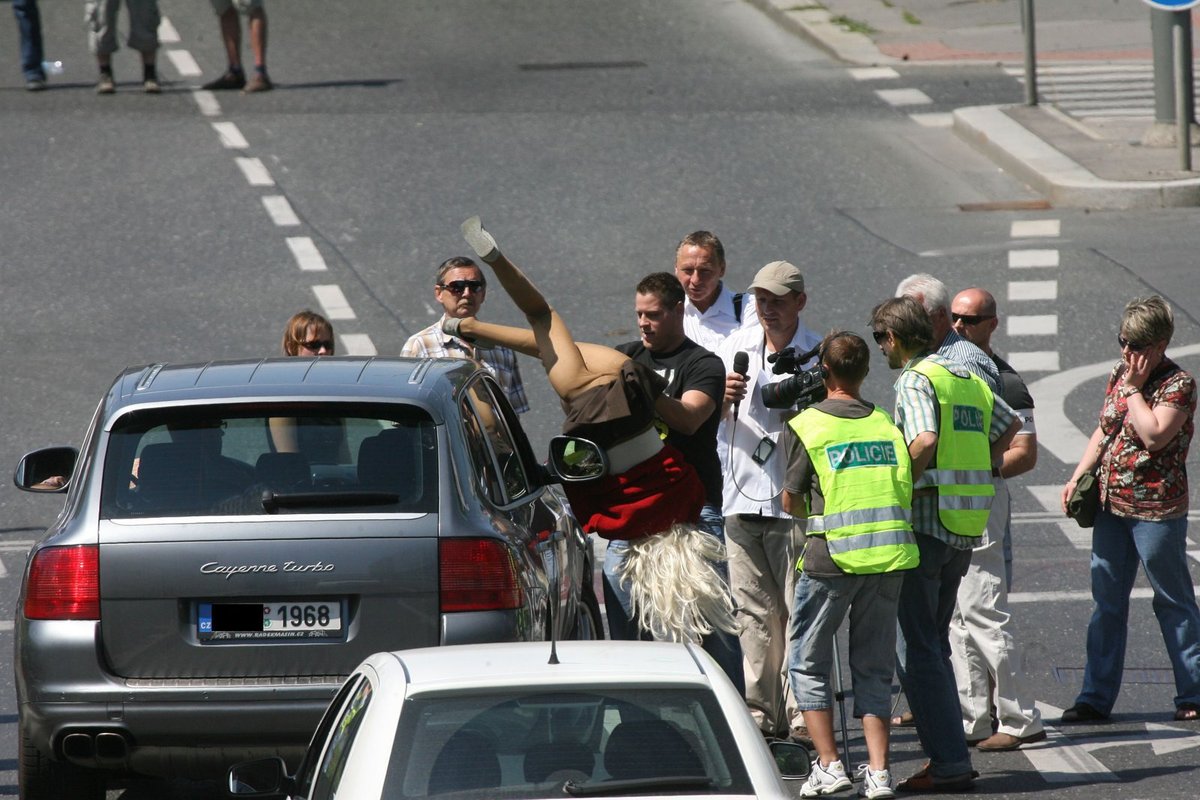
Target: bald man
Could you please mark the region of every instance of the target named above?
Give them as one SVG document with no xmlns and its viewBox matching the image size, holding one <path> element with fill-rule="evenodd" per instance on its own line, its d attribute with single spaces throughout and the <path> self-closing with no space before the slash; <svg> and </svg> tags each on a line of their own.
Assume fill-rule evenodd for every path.
<svg viewBox="0 0 1200 800">
<path fill-rule="evenodd" d="M 984 537 L 972 552 L 971 565 L 959 586 L 956 609 L 950 623 L 952 658 L 967 742 L 984 751 L 1005 751 L 1046 739 L 1040 716 L 1022 686 L 1015 666 L 1020 656 L 1009 628 L 1008 590 L 1011 586 L 1011 569 L 1006 552 L 1010 536 L 1010 499 L 1005 480 L 1033 469 L 1038 455 L 1033 416 L 1033 401 L 1021 377 L 991 349 L 991 337 L 999 323 L 994 297 L 984 289 L 972 288 L 960 292 L 951 303 L 951 318 L 954 331 L 981 349 L 993 360 L 999 373 L 1000 395 L 1017 413 L 1024 424 L 992 471 L 996 492 Z"/>
</svg>

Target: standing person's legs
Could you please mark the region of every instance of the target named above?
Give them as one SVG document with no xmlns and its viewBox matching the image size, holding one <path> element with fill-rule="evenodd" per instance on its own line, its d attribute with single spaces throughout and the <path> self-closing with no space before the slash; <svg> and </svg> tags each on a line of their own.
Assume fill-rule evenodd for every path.
<svg viewBox="0 0 1200 800">
<path fill-rule="evenodd" d="M 1161 521 L 1134 521 L 1132 535 L 1147 576 L 1154 591 L 1152 604 L 1173 669 L 1177 693 L 1174 701 L 1177 708 L 1185 704 L 1190 707 L 1200 706 L 1200 610 L 1197 606 L 1194 587 L 1188 568 L 1186 529 L 1188 520 L 1184 517 Z"/>
<path fill-rule="evenodd" d="M 777 641 L 784 642 L 787 634 L 793 603 L 798 572 L 796 568 L 804 536 L 805 521 L 789 517 L 774 520 L 764 542 L 764 547 L 777 590 L 775 597 L 776 605 L 774 620 Z M 778 651 L 780 678 L 783 694 L 784 712 L 790 735 L 795 729 L 804 727 L 804 722 L 791 689 L 787 674 L 786 647 L 772 648 Z"/>
<path fill-rule="evenodd" d="M 605 611 L 609 626 L 609 635 L 612 640 L 636 640 L 644 638 L 640 633 L 634 616 L 631 597 L 628 585 L 622 582 L 618 574 L 619 567 L 624 561 L 629 548 L 626 541 L 611 540 L 606 548 L 603 569 L 603 589 L 605 600 Z"/>
<path fill-rule="evenodd" d="M 793 601 L 793 613 L 788 625 L 788 684 L 800 710 L 822 767 L 828 767 L 839 759 L 832 714 L 832 694 L 830 676 L 833 666 L 833 642 L 851 600 L 855 579 L 848 576 L 844 578 L 815 578 L 802 573 L 795 582 Z"/>
<path fill-rule="evenodd" d="M 260 6 L 250 9 L 247 26 L 252 51 L 254 56 L 256 68 L 265 71 L 266 65 L 267 41 L 267 20 L 264 9 Z"/>
<path fill-rule="evenodd" d="M 788 736 L 784 706 L 782 668 L 786 629 L 779 630 L 780 604 L 777 598 L 780 591 L 764 543 L 772 529 L 771 518 L 731 515 L 726 517 L 726 532 L 731 586 L 737 606 L 737 618 L 743 627 L 739 637 L 742 646 L 747 705 L 763 733 L 769 736 Z"/>
<path fill-rule="evenodd" d="M 906 645 L 906 670 L 904 687 L 914 718 L 919 739 L 930 760 L 929 774 L 935 779 L 960 778 L 971 774 L 970 757 L 962 731 L 961 715 L 953 674 L 950 668 L 947 638 L 948 623 L 959 581 L 970 557 L 970 551 L 958 551 L 930 536 L 919 533 L 916 537 L 920 554 L 920 566 L 904 573 L 898 609 L 898 617 Z"/>
<path fill-rule="evenodd" d="M 28 81 L 45 81 L 46 77 L 42 65 L 44 58 L 39 9 L 36 0 L 12 0 L 12 7 L 20 35 L 21 65 L 24 78 Z"/>
<path fill-rule="evenodd" d="M 1135 521 L 1115 516 L 1102 508 L 1097 514 L 1094 526 L 1090 571 L 1094 610 L 1088 626 L 1086 642 L 1087 657 L 1082 687 L 1075 703 L 1084 703 L 1105 715 L 1110 714 L 1120 690 L 1126 646 L 1130 595 L 1136 576 L 1139 558 L 1132 531 Z"/>
<path fill-rule="evenodd" d="M 231 3 L 223 3 L 224 9 L 218 12 L 218 18 L 222 41 L 226 52 L 229 67 L 236 71 L 242 71 L 241 50 L 241 27 L 238 13 Z"/>
<path fill-rule="evenodd" d="M 89 50 L 95 55 L 101 65 L 108 65 L 111 54 L 119 48 L 116 35 L 116 19 L 121 0 L 89 0 L 85 4 L 85 21 L 87 26 Z"/>
<path fill-rule="evenodd" d="M 156 0 L 126 0 L 129 19 L 129 27 L 128 44 L 130 48 L 139 51 L 143 58 L 143 63 L 153 64 L 159 44 L 157 33 L 161 18 Z"/>
<path fill-rule="evenodd" d="M 740 694 L 745 695 L 745 679 L 743 671 L 743 656 L 739 639 L 735 634 L 718 629 L 701 639 L 701 646 L 716 660 Z M 702 508 L 698 527 L 715 537 L 725 544 L 724 519 L 720 511 L 716 506 L 706 503 Z M 716 569 L 728 585 L 729 578 L 728 561 L 714 565 Z"/>
</svg>

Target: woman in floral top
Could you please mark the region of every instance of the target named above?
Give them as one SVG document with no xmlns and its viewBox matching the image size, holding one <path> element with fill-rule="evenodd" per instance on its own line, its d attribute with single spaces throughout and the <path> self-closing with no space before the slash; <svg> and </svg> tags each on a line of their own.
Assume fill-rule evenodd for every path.
<svg viewBox="0 0 1200 800">
<path fill-rule="evenodd" d="M 1101 507 L 1095 519 L 1091 564 L 1094 610 L 1087 632 L 1087 661 L 1083 684 L 1074 706 L 1063 713 L 1062 723 L 1107 720 L 1120 690 L 1126 641 L 1129 599 L 1140 560 L 1154 591 L 1153 605 L 1172 666 L 1176 685 L 1176 720 L 1194 720 L 1200 717 L 1200 619 L 1186 554 L 1188 488 L 1185 461 L 1194 430 L 1193 417 L 1197 402 L 1195 379 L 1164 354 L 1174 330 L 1171 308 L 1160 296 L 1133 300 L 1125 309 L 1118 339 L 1123 356 L 1110 375 L 1099 423 L 1070 481 L 1063 487 L 1063 508 L 1078 478 L 1099 464 Z"/>
</svg>

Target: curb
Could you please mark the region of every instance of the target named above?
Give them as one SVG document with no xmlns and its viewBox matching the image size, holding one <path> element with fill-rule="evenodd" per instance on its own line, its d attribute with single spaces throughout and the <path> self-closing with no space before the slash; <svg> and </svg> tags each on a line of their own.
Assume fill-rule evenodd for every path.
<svg viewBox="0 0 1200 800">
<path fill-rule="evenodd" d="M 806 7 L 801 0 L 747 0 L 751 5 L 757 8 L 787 30 L 805 37 L 844 62 L 859 66 L 891 65 L 905 63 L 900 59 L 886 55 L 879 50 L 868 36 L 846 30 L 833 21 L 833 16 L 827 9 Z"/>
<path fill-rule="evenodd" d="M 1200 206 L 1200 178 L 1163 181 L 1115 181 L 1100 178 L 1031 132 L 1003 112 L 1009 106 L 962 107 L 953 112 L 953 128 L 956 133 L 989 158 L 1046 197 L 1055 206 L 1114 210 L 1171 207 Z"/>
</svg>

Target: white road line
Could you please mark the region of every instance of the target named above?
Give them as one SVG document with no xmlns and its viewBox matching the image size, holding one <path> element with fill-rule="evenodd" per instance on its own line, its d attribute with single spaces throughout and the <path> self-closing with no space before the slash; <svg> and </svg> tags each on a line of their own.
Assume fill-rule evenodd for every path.
<svg viewBox="0 0 1200 800">
<path fill-rule="evenodd" d="M 197 63 L 189 51 L 185 50 L 168 49 L 166 53 L 173 67 L 181 78 L 201 77 L 202 71 Z"/>
<path fill-rule="evenodd" d="M 901 89 L 875 90 L 876 95 L 889 104 L 896 107 L 918 105 L 925 105 L 932 104 L 932 99 L 919 89 L 907 88 Z"/>
<path fill-rule="evenodd" d="M 30 539 L 28 540 L 11 540 L 0 543 L 0 551 L 27 552 L 34 544 L 36 540 Z"/>
<path fill-rule="evenodd" d="M 1041 268 L 1045 267 L 1056 268 L 1060 266 L 1060 251 L 1055 249 L 1031 249 L 1027 250 L 1014 250 L 1009 252 L 1009 268 Z"/>
<path fill-rule="evenodd" d="M 1038 371 L 1058 372 L 1061 368 L 1059 355 L 1058 351 L 1027 351 L 1023 352 L 1010 352 L 1007 356 L 1008 363 L 1019 373 Z"/>
<path fill-rule="evenodd" d="M 306 236 L 298 236 L 296 237 L 287 237 L 286 242 L 293 255 L 301 271 L 327 271 L 327 265 L 312 239 Z"/>
<path fill-rule="evenodd" d="M 262 197 L 262 202 L 267 212 L 277 226 L 295 226 L 300 224 L 300 220 L 295 213 L 286 197 L 279 195 L 268 195 Z"/>
<path fill-rule="evenodd" d="M 369 335 L 365 334 L 340 334 L 338 338 L 342 341 L 342 350 L 346 355 L 363 356 L 376 356 L 378 352 Z"/>
<path fill-rule="evenodd" d="M 913 113 L 909 114 L 910 119 L 923 127 L 932 128 L 949 128 L 953 126 L 953 114 L 949 113 L 939 113 Z"/>
<path fill-rule="evenodd" d="M 339 286 L 334 284 L 316 285 L 311 287 L 327 318 L 333 320 L 340 320 L 357 319 L 356 314 L 349 305 L 347 300 Z"/>
<path fill-rule="evenodd" d="M 268 170 L 258 157 L 238 157 L 234 160 L 251 186 L 274 186 L 275 182 Z"/>
<path fill-rule="evenodd" d="M 10 632 L 14 630 L 14 620 L 0 620 L 0 632 Z"/>
<path fill-rule="evenodd" d="M 1038 440 L 1039 447 L 1051 453 L 1062 462 L 1071 465 L 1076 465 L 1088 441 L 1091 429 L 1085 434 L 1079 430 L 1066 414 L 1064 408 L 1065 400 L 1069 393 L 1085 381 L 1108 375 L 1115 360 L 1111 358 L 1104 361 L 1078 367 L 1045 377 L 1028 385 L 1028 390 L 1037 402 Z M 1171 349 L 1170 356 L 1177 361 L 1183 357 L 1200 354 L 1200 343 Z"/>
<path fill-rule="evenodd" d="M 1061 505 L 1060 501 L 1062 485 L 1052 485 L 1026 485 L 1025 487 L 1033 497 L 1036 503 L 1045 511 L 1056 511 L 1061 513 Z"/>
<path fill-rule="evenodd" d="M 1200 551 L 1192 550 L 1187 551 L 1187 555 L 1194 560 L 1200 562 Z"/>
<path fill-rule="evenodd" d="M 1118 98 L 1137 98 L 1141 97 L 1152 98 L 1154 94 L 1153 86 L 1138 86 L 1130 89 L 1131 84 L 1118 83 L 1116 84 L 1090 84 L 1075 86 L 1071 88 L 1058 88 L 1054 93 L 1057 101 L 1072 99 L 1082 99 L 1107 97 Z"/>
<path fill-rule="evenodd" d="M 1087 119 L 1120 118 L 1143 118 L 1152 117 L 1154 112 L 1150 106 L 1145 108 L 1104 108 L 1090 109 L 1085 113 L 1081 113 L 1077 116 Z"/>
<path fill-rule="evenodd" d="M 1032 746 L 1022 746 L 1021 752 L 1045 781 L 1054 784 L 1116 782 L 1121 779 L 1082 747 L 1074 744 L 1071 739 L 1052 727 L 1046 725 L 1047 739 L 1045 743 Z M 1043 719 L 1058 719 L 1063 710 L 1037 700 L 1036 705 Z"/>
<path fill-rule="evenodd" d="M 857 81 L 861 81 L 891 79 L 896 79 L 901 76 L 896 70 L 890 67 L 866 67 L 864 68 L 854 68 L 849 70 L 850 75 Z"/>
<path fill-rule="evenodd" d="M 1054 280 L 1046 280 L 1044 281 L 1009 281 L 1008 286 L 1008 300 L 1013 301 L 1056 300 L 1058 292 L 1058 282 Z"/>
<path fill-rule="evenodd" d="M 2 560 L 0 560 L 0 578 L 6 577 L 9 573 Z"/>
<path fill-rule="evenodd" d="M 1059 219 L 1040 219 L 1038 220 L 1016 220 L 1011 223 L 1010 232 L 1010 238 L 1059 237 L 1061 232 L 1061 224 Z"/>
<path fill-rule="evenodd" d="M 172 44 L 181 42 L 179 34 L 168 17 L 163 14 L 160 19 L 160 24 L 158 28 L 157 35 L 158 39 L 161 44 Z"/>
<path fill-rule="evenodd" d="M 1040 335 L 1057 335 L 1057 314 L 1048 315 L 1009 315 L 1006 319 L 1006 331 L 1009 336 Z"/>
<path fill-rule="evenodd" d="M 1153 76 L 1153 64 L 1130 64 L 1128 65 L 1039 65 L 1038 72 L 1039 78 L 1043 76 L 1051 76 L 1094 73 L 1144 73 Z M 1011 76 L 1024 76 L 1024 67 L 1005 67 L 1005 72 Z"/>
<path fill-rule="evenodd" d="M 1054 602 L 1090 602 L 1092 598 L 1090 590 L 1073 591 L 1017 592 L 1008 594 L 1010 604 L 1020 604 Z M 1136 600 L 1148 600 L 1153 599 L 1154 593 L 1152 587 L 1137 587 L 1132 590 L 1130 598 Z M 1200 595 L 1200 586 L 1195 591 Z"/>
<path fill-rule="evenodd" d="M 246 149 L 250 146 L 234 122 L 223 121 L 210 123 L 219 136 L 223 146 L 228 149 Z"/>
<path fill-rule="evenodd" d="M 218 101 L 214 93 L 208 90 L 198 89 L 192 91 L 192 95 L 203 116 L 220 116 L 222 111 Z"/>
</svg>

